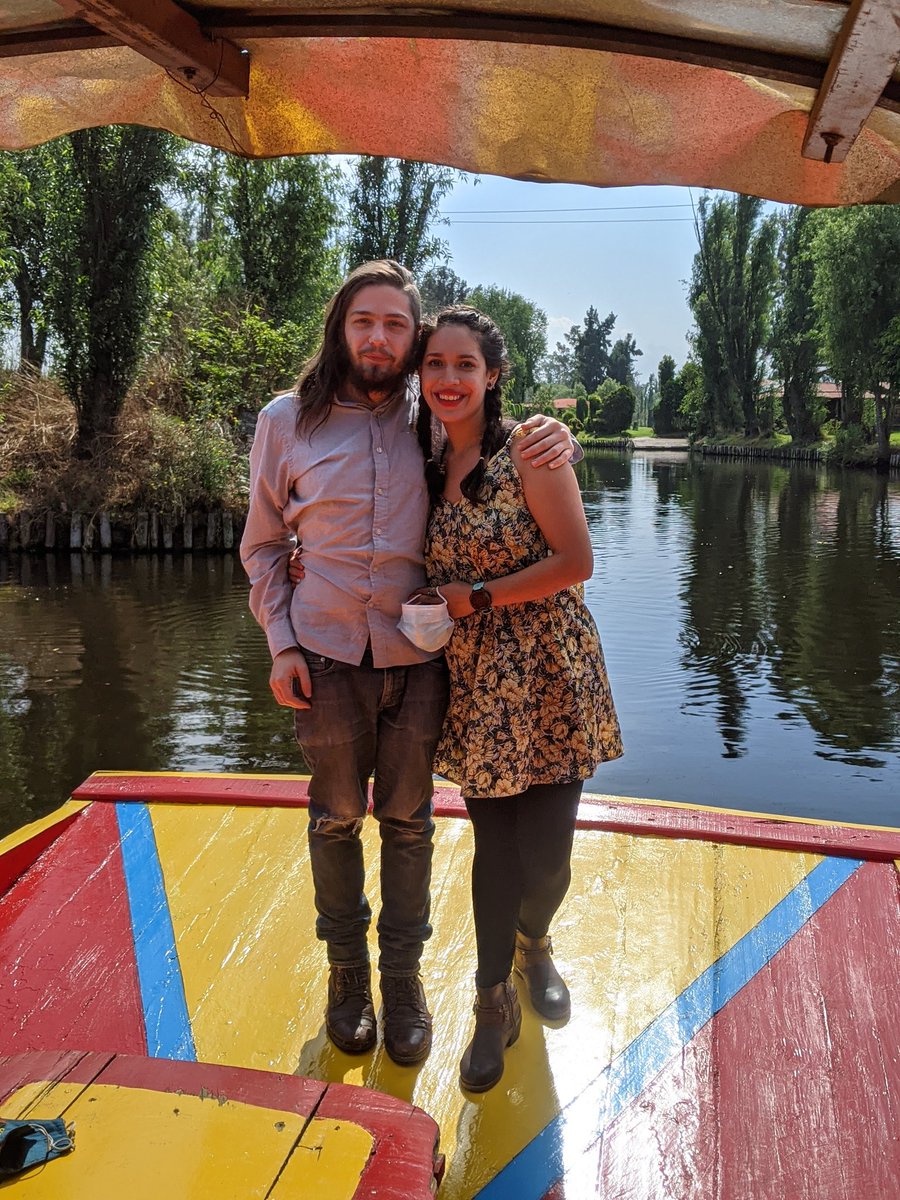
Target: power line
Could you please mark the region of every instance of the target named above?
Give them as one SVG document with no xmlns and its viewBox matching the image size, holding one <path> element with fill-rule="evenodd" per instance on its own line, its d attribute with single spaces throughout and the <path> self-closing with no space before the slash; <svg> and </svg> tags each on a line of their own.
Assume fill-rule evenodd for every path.
<svg viewBox="0 0 900 1200">
<path fill-rule="evenodd" d="M 647 224 L 654 223 L 690 223 L 693 219 L 689 217 L 672 217 L 666 218 L 614 218 L 559 220 L 512 220 L 506 221 L 484 220 L 462 220 L 454 218 L 447 218 L 447 223 L 451 225 L 501 225 L 507 227 L 518 225 L 575 225 L 613 223 Z"/>
<path fill-rule="evenodd" d="M 534 214 L 609 211 L 635 211 L 692 207 L 691 203 L 670 203 L 672 204 L 604 206 L 564 208 L 499 210 L 442 210 L 442 215 L 451 216 L 486 215 L 517 214 L 521 215 Z"/>
</svg>

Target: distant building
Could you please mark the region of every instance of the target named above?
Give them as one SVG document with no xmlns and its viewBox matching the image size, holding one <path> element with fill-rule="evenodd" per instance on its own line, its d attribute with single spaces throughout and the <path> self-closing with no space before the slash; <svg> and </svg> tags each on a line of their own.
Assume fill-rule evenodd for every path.
<svg viewBox="0 0 900 1200">
<path fill-rule="evenodd" d="M 560 411 L 577 408 L 577 400 L 573 398 L 558 398 L 553 400 L 553 406 L 555 410 Z"/>
</svg>

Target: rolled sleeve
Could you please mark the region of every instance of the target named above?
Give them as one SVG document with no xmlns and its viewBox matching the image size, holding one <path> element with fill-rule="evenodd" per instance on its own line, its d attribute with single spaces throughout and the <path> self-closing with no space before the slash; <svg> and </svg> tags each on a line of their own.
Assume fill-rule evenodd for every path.
<svg viewBox="0 0 900 1200">
<path fill-rule="evenodd" d="M 258 416 L 256 431 L 250 454 L 250 493 L 248 514 L 240 549 L 241 559 L 250 581 L 250 609 L 265 631 L 272 659 L 283 650 L 297 646 L 297 640 L 290 617 L 292 587 L 287 575 L 287 559 L 296 544 L 296 539 L 284 519 L 284 510 L 290 498 L 291 474 L 291 448 L 265 409 Z"/>
</svg>

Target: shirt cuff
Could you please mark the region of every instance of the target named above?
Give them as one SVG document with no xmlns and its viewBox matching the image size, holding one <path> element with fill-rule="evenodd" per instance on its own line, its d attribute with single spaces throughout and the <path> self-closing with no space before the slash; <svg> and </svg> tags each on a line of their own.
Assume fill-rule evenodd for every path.
<svg viewBox="0 0 900 1200">
<path fill-rule="evenodd" d="M 280 620 L 270 625 L 266 630 L 266 636 L 273 661 L 278 654 L 287 649 L 298 649 L 299 645 L 292 626 L 289 620 Z"/>
</svg>

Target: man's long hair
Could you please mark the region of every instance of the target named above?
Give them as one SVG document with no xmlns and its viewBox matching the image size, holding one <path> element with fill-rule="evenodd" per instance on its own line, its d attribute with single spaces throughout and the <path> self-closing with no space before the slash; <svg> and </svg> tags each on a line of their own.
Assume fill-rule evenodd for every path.
<svg viewBox="0 0 900 1200">
<path fill-rule="evenodd" d="M 311 431 L 326 420 L 338 391 L 345 380 L 350 365 L 344 335 L 344 322 L 352 299 L 362 288 L 372 285 L 387 285 L 402 291 L 408 298 L 414 325 L 417 329 L 421 320 L 421 297 L 410 270 L 392 260 L 384 259 L 363 264 L 352 271 L 330 301 L 325 312 L 322 344 L 302 368 L 294 389 L 297 407 L 297 432 Z M 415 343 L 407 366 L 411 368 Z"/>
</svg>

